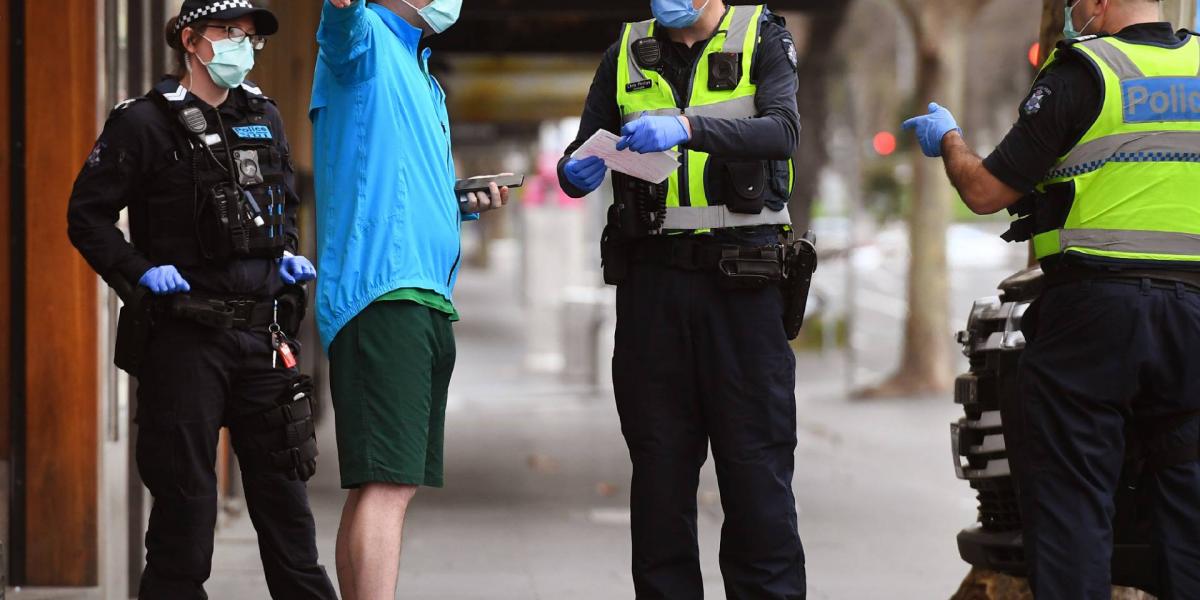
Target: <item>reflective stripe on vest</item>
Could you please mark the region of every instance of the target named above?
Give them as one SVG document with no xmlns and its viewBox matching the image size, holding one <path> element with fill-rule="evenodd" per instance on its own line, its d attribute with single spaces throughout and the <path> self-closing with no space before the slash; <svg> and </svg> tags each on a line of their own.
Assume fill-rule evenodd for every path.
<svg viewBox="0 0 1200 600">
<path fill-rule="evenodd" d="M 632 47 L 635 41 L 654 36 L 656 22 L 651 20 L 626 25 L 621 41 L 619 64 L 617 83 L 617 100 L 623 124 L 644 116 L 678 116 L 713 117 L 727 119 L 752 118 L 758 115 L 755 99 L 757 88 L 750 78 L 759 35 L 759 30 L 765 6 L 729 6 L 717 32 L 709 41 L 702 56 L 698 58 L 689 90 L 681 90 L 680 99 L 686 108 L 681 109 L 674 90 L 661 74 L 653 70 L 643 70 L 637 63 Z M 711 204 L 704 188 L 704 172 L 710 156 L 698 151 L 676 148 L 681 154 L 682 167 L 667 180 L 667 206 L 671 208 L 683 206 L 703 207 Z M 742 72 L 736 89 L 725 91 L 709 90 L 708 56 L 716 53 L 733 53 L 742 55 Z"/>
<path fill-rule="evenodd" d="M 1069 184 L 1075 195 L 1068 211 L 1060 229 L 1034 235 L 1035 253 L 1039 259 L 1068 252 L 1121 260 L 1172 262 L 1200 261 L 1200 204 L 1192 199 L 1200 183 L 1200 39 L 1190 36 L 1176 48 L 1129 43 L 1113 37 L 1091 38 L 1054 51 L 1048 65 L 1069 51 L 1091 62 L 1103 78 L 1104 100 L 1099 116 L 1073 149 L 1061 159 L 1038 186 L 1040 193 L 1057 184 Z M 1052 203 L 1064 195 L 1050 192 L 1039 200 Z"/>
<path fill-rule="evenodd" d="M 754 95 L 715 103 L 711 105 L 690 107 L 681 111 L 677 108 L 670 108 L 644 111 L 640 113 L 622 114 L 622 124 L 628 123 L 642 116 L 670 116 L 709 117 L 726 119 L 751 118 L 757 115 L 757 108 Z"/>
<path fill-rule="evenodd" d="M 707 207 L 680 207 L 668 208 L 662 226 L 663 231 L 689 231 L 769 225 L 791 226 L 790 213 L 786 206 L 780 211 L 765 209 L 760 214 L 745 214 L 735 213 L 723 206 L 709 206 Z"/>
</svg>

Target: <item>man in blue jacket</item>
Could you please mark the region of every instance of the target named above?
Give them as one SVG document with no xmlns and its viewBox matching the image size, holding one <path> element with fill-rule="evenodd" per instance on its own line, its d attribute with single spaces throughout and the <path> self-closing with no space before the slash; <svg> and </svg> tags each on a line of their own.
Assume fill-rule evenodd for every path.
<svg viewBox="0 0 1200 600">
<path fill-rule="evenodd" d="M 445 95 L 428 68 L 430 51 L 421 44 L 423 37 L 444 31 L 456 21 L 462 0 L 320 0 L 325 3 L 317 37 L 320 48 L 310 112 L 313 121 L 320 267 L 324 275 L 317 287 L 317 318 L 322 341 L 329 355 L 342 485 L 351 490 L 344 508 L 336 546 L 338 578 L 344 599 L 395 598 L 404 513 L 418 486 L 443 486 L 443 431 L 448 386 L 456 355 L 451 323 L 458 318 L 451 297 L 460 260 L 460 228 L 462 221 L 507 203 L 508 189 L 491 186 L 490 192 L 457 197 Z"/>
</svg>

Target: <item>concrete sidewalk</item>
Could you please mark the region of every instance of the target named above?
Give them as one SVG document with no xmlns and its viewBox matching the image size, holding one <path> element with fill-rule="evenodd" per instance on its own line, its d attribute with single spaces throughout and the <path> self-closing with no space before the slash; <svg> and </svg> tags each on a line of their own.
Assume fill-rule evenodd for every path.
<svg viewBox="0 0 1200 600">
<path fill-rule="evenodd" d="M 633 597 L 629 565 L 628 460 L 611 394 L 569 387 L 520 372 L 524 334 L 530 326 L 519 312 L 511 272 L 465 272 L 456 298 L 465 319 L 457 328 L 459 355 L 448 420 L 447 489 L 421 491 L 409 513 L 399 598 L 429 600 L 609 600 Z M 969 568 L 956 556 L 955 533 L 975 519 L 974 502 L 968 486 L 954 479 L 948 441 L 948 423 L 961 413 L 948 397 L 857 403 L 844 399 L 839 360 L 803 355 L 799 365 L 799 443 L 795 483 L 812 599 L 914 599 L 949 598 Z M 232 520 L 219 534 L 210 597 L 224 599 L 267 599 L 252 528 L 244 516 Z M 322 464 L 311 490 L 323 560 L 333 577 L 333 546 L 343 493 L 337 486 L 332 432 L 327 421 L 322 428 Z M 724 598 L 717 560 L 721 515 L 715 476 L 710 462 L 702 476 L 700 493 L 702 554 L 708 598 Z"/>
</svg>

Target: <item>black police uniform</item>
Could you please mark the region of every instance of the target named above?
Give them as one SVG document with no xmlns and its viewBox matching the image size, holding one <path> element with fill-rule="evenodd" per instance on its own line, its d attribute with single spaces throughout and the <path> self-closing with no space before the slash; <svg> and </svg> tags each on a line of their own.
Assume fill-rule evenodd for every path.
<svg viewBox="0 0 1200 600">
<path fill-rule="evenodd" d="M 1023 451 L 1011 457 L 1021 490 L 1026 552 L 1037 598 L 1108 598 L 1115 494 L 1120 481 L 1127 444 L 1137 444 L 1149 459 L 1143 481 L 1125 481 L 1152 488 L 1157 567 L 1163 598 L 1200 598 L 1200 463 L 1195 460 L 1200 435 L 1200 323 L 1200 273 L 1184 265 L 1138 264 L 1070 253 L 1043 261 L 1050 287 L 1026 314 L 1023 325 L 1027 343 L 1021 365 Z M 1014 189 L 1027 193 L 1082 137 L 1100 113 L 1103 100 L 1102 79 L 1094 67 L 1073 55 L 1042 72 L 1022 106 L 1018 123 L 984 163 L 989 172 Z M 1134 25 L 1115 35 L 1129 43 L 1176 47 L 1187 38 L 1165 22 Z"/>
<path fill-rule="evenodd" d="M 272 465 L 258 420 L 289 400 L 299 373 L 273 361 L 274 350 L 267 328 L 274 319 L 272 302 L 284 289 L 271 248 L 297 250 L 297 198 L 283 123 L 273 102 L 250 83 L 230 91 L 228 100 L 215 110 L 168 77 L 145 97 L 121 103 L 113 112 L 75 184 L 68 212 L 70 238 L 94 269 L 115 287 L 135 285 L 147 270 L 157 265 L 174 265 L 192 288 L 189 296 L 240 307 L 234 327 L 208 326 L 166 309 L 174 297 L 155 299 L 154 324 L 139 372 L 136 455 L 139 473 L 154 498 L 146 539 L 147 561 L 140 588 L 139 598 L 206 598 L 202 585 L 210 575 L 217 510 L 215 463 L 219 428 L 228 425 L 243 469 L 243 483 L 249 514 L 258 533 L 261 556 L 272 598 L 337 598 L 318 556 L 313 521 L 304 482 Z M 210 191 L 229 178 L 226 168 L 266 177 L 255 189 L 267 237 L 257 257 L 231 254 L 229 236 L 216 234 L 220 220 L 237 221 L 228 214 L 218 215 Z M 194 106 L 203 117 L 204 132 L 189 132 L 178 115 Z M 116 226 L 121 210 L 128 207 L 131 244 Z M 238 151 L 256 147 L 257 167 Z"/>
<path fill-rule="evenodd" d="M 782 325 L 783 298 L 779 288 L 731 290 L 714 269 L 687 269 L 658 260 L 651 254 L 672 252 L 658 240 L 647 240 L 633 251 L 635 258 L 617 292 L 617 327 L 613 373 L 618 410 L 633 465 L 631 500 L 634 580 L 637 598 L 690 599 L 704 596 L 697 541 L 697 493 L 699 471 L 712 444 L 724 512 L 720 562 L 729 599 L 796 599 L 805 597 L 805 569 L 792 487 L 796 443 L 795 358 Z M 735 120 L 690 117 L 693 135 L 686 148 L 742 160 L 788 160 L 796 145 L 800 127 L 796 106 L 797 82 L 794 44 L 779 18 L 772 16 L 762 28 L 753 74 L 759 118 Z M 619 42 L 607 50 L 590 90 L 577 138 L 567 149 L 558 171 L 563 190 L 577 198 L 586 194 L 569 183 L 562 169 L 571 154 L 600 128 L 618 134 L 622 124 L 616 97 Z M 664 28 L 657 28 L 663 51 L 662 73 L 675 90 L 686 90 L 706 42 L 690 46 L 670 41 Z M 779 227 L 766 225 L 693 237 L 703 245 L 758 247 L 779 243 Z"/>
</svg>

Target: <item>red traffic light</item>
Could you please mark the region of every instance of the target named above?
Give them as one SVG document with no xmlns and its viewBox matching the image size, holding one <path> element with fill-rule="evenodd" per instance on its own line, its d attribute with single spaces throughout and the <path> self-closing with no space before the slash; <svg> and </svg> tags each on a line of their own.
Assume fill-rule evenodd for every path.
<svg viewBox="0 0 1200 600">
<path fill-rule="evenodd" d="M 891 132 L 883 131 L 876 134 L 873 139 L 873 148 L 880 156 L 888 156 L 894 153 L 897 147 L 897 141 L 895 136 Z"/>
</svg>

